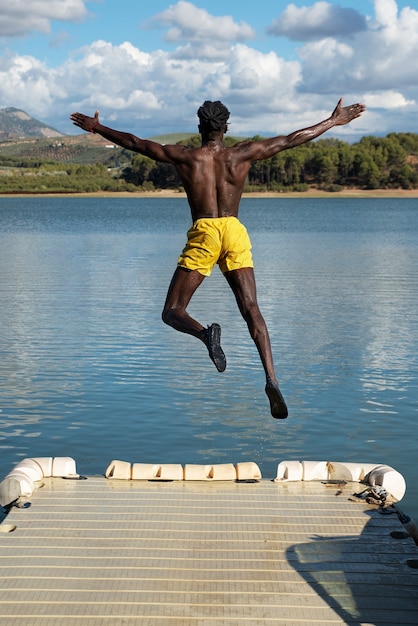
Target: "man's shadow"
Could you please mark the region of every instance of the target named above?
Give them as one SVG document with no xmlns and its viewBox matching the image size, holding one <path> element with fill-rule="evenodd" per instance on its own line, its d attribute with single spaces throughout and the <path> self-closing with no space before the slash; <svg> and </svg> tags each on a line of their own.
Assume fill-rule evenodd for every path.
<svg viewBox="0 0 418 626">
<path fill-rule="evenodd" d="M 418 569 L 412 569 L 408 566 L 407 559 L 418 559 L 418 548 L 411 538 L 400 532 L 403 528 L 395 515 L 383 515 L 376 510 L 369 510 L 365 512 L 370 518 L 360 536 L 313 537 L 309 543 L 296 544 L 288 548 L 287 553 L 288 562 L 305 580 L 316 594 L 334 610 L 347 625 L 356 626 L 367 624 L 375 626 L 418 624 Z M 401 539 L 393 538 L 398 535 L 402 535 Z"/>
</svg>

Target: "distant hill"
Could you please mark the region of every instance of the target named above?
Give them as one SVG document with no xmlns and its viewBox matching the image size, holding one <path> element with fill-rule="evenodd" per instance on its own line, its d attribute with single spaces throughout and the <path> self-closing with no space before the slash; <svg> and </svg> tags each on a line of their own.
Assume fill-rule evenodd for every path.
<svg viewBox="0 0 418 626">
<path fill-rule="evenodd" d="M 173 133 L 162 135 L 160 135 L 150 138 L 152 140 L 162 144 L 175 144 L 182 141 L 186 141 L 198 133 L 192 133 L 182 132 L 184 133 L 178 132 L 180 133 Z"/>
<path fill-rule="evenodd" d="M 84 133 L 81 135 L 65 135 L 57 130 L 32 117 L 24 111 L 14 107 L 0 108 L 0 143 L 18 141 L 24 139 L 40 139 L 66 137 L 68 139 L 77 141 L 76 137 L 83 142 Z M 153 140 L 163 144 L 171 143 L 175 143 L 189 139 L 194 133 L 173 133 L 152 138 Z"/>
<path fill-rule="evenodd" d="M 24 111 L 13 107 L 0 109 L 0 158 L 5 159 L 15 159 L 35 160 L 40 162 L 49 161 L 84 164 L 93 163 L 102 163 L 110 167 L 119 167 L 130 163 L 133 153 L 116 146 L 99 135 L 83 132 L 76 135 L 66 135 L 32 117 Z M 163 144 L 174 144 L 188 141 L 196 133 L 180 132 L 179 133 L 163 134 L 150 138 L 154 141 Z"/>
<path fill-rule="evenodd" d="M 12 107 L 0 109 L 0 142 L 25 138 L 44 138 L 63 137 L 62 133 L 33 118 L 25 112 L 19 109 Z"/>
<path fill-rule="evenodd" d="M 65 163 L 78 163 L 82 164 L 93 163 L 103 163 L 111 167 L 116 163 L 121 165 L 129 162 L 135 154 L 117 146 L 97 134 L 85 133 L 77 135 L 62 135 L 50 137 L 44 136 L 22 136 L 5 139 L 2 135 L 0 129 L 0 159 L 28 159 L 41 161 L 55 161 Z M 173 143 L 186 139 L 192 134 L 184 133 L 156 137 L 152 139 L 164 144 Z"/>
</svg>

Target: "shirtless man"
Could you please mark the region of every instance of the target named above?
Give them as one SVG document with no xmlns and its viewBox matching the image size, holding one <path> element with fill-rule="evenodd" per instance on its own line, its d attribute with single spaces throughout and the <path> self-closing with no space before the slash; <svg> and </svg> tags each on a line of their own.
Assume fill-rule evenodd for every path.
<svg viewBox="0 0 418 626">
<path fill-rule="evenodd" d="M 365 108 L 361 103 L 343 107 L 341 98 L 331 116 L 322 122 L 290 134 L 257 141 L 244 141 L 227 148 L 222 144 L 230 111 L 220 102 L 206 101 L 198 110 L 201 147 L 193 148 L 177 145 L 164 145 L 104 126 L 100 122 L 97 110 L 93 118 L 76 112 L 70 116 L 73 123 L 86 131 L 97 133 L 118 145 L 158 161 L 172 164 L 182 180 L 190 207 L 193 224 L 188 233 L 188 241 L 180 257 L 169 288 L 162 315 L 163 321 L 177 330 L 194 336 L 204 343 L 218 371 L 223 372 L 226 367 L 226 359 L 220 344 L 221 329 L 217 323 L 205 328 L 188 314 L 186 309 L 195 291 L 217 262 L 235 296 L 240 311 L 247 324 L 251 336 L 258 350 L 266 378 L 265 390 L 270 403 L 271 414 L 274 418 L 285 419 L 288 414 L 287 406 L 280 391 L 275 373 L 268 330 L 258 305 L 250 242 L 246 229 L 238 220 L 239 204 L 248 172 L 252 162 L 269 158 L 279 152 L 308 142 L 335 126 L 344 125 L 361 115 Z"/>
</svg>

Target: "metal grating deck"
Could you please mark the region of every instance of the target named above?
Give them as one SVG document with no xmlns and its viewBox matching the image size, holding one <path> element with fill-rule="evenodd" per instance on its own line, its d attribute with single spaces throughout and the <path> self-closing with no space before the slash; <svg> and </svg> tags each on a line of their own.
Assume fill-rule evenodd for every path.
<svg viewBox="0 0 418 626">
<path fill-rule="evenodd" d="M 382 515 L 373 507 L 348 500 L 359 487 L 357 483 L 339 487 L 318 482 L 280 483 L 264 480 L 257 483 L 120 481 L 91 476 L 85 482 L 46 477 L 43 487 L 33 493 L 30 509 L 12 509 L 0 528 L 17 527 L 12 533 L 0 532 L 0 623 L 9 626 L 111 626 L 128 625 L 153 626 L 289 626 L 380 625 L 400 626 L 418 623 L 418 571 L 407 566 L 406 559 L 418 557 L 418 550 L 412 539 L 394 540 L 389 531 L 403 529 L 395 515 Z"/>
</svg>

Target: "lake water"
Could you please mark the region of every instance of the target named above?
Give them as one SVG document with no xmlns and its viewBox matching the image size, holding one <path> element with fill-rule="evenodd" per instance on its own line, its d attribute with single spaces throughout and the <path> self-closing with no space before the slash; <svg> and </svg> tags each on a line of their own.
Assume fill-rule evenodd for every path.
<svg viewBox="0 0 418 626">
<path fill-rule="evenodd" d="M 0 478 L 18 461 L 28 456 L 73 456 L 81 474 L 102 474 L 112 459 L 151 463 L 212 463 L 256 461 L 265 478 L 274 478 L 280 460 L 325 460 L 390 464 L 405 476 L 408 490 L 401 507 L 418 519 L 417 452 L 418 412 L 418 205 L 414 199 L 243 199 L 240 217 L 251 233 L 260 307 L 268 324 L 280 385 L 289 407 L 288 421 L 274 421 L 264 391 L 264 376 L 257 353 L 228 286 L 218 269 L 203 283 L 191 303 L 190 312 L 204 324 L 221 323 L 228 368 L 222 375 L 215 370 L 202 343 L 161 323 L 161 310 L 190 219 L 185 199 L 0 198 Z"/>
</svg>

